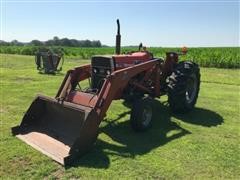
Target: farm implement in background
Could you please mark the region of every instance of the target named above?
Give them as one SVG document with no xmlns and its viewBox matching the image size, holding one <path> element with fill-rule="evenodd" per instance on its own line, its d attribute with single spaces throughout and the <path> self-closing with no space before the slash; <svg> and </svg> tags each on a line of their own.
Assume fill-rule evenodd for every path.
<svg viewBox="0 0 240 180">
<path fill-rule="evenodd" d="M 187 49 L 183 48 L 181 53 L 173 52 L 166 52 L 166 59 L 156 58 L 140 44 L 138 51 L 121 54 L 120 42 L 121 44 L 120 25 L 117 19 L 118 31 L 116 38 L 116 55 L 110 56 L 93 56 L 90 64 L 74 68 L 68 71 L 54 99 L 41 95 L 36 97 L 25 114 L 20 125 L 12 128 L 12 133 L 25 142 L 60 163 L 65 165 L 69 163 L 77 157 L 81 156 L 88 151 L 94 144 L 97 138 L 99 125 L 105 116 L 108 109 L 112 101 L 118 99 L 123 99 L 132 104 L 132 110 L 130 120 L 132 128 L 136 131 L 145 131 L 151 126 L 153 111 L 151 104 L 154 98 L 158 98 L 163 95 L 168 95 L 168 100 L 171 110 L 175 112 L 186 112 L 193 109 L 198 97 L 200 82 L 200 74 L 198 65 L 189 61 L 179 62 L 179 56 L 187 53 Z M 85 89 L 81 88 L 81 82 L 89 78 L 89 87 Z"/>
<path fill-rule="evenodd" d="M 64 61 L 64 57 L 63 52 L 54 52 L 49 49 L 47 50 L 40 50 L 36 53 L 35 57 L 35 61 L 37 68 L 40 71 L 38 72 L 49 74 L 56 74 L 54 73 L 59 72 L 63 69 L 62 68 Z"/>
</svg>

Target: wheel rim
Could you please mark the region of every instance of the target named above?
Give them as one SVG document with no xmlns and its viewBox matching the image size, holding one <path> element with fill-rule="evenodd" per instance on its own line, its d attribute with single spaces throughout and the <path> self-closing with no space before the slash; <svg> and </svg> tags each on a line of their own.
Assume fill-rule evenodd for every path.
<svg viewBox="0 0 240 180">
<path fill-rule="evenodd" d="M 187 82 L 186 95 L 186 100 L 188 104 L 192 103 L 194 100 L 196 96 L 197 90 L 197 78 L 195 74 L 192 74 L 189 78 Z"/>
<path fill-rule="evenodd" d="M 148 126 L 151 121 L 152 117 L 152 108 L 150 106 L 146 106 L 143 110 L 142 119 L 143 120 L 142 123 L 144 126 Z"/>
</svg>

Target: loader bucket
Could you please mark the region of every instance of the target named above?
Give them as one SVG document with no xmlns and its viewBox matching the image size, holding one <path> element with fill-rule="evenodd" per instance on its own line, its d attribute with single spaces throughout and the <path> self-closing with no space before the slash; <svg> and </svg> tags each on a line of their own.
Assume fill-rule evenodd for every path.
<svg viewBox="0 0 240 180">
<path fill-rule="evenodd" d="M 96 140 L 98 133 L 98 117 L 96 112 L 91 108 L 66 102 L 60 103 L 55 99 L 47 97 L 41 95 L 36 97 L 36 98 L 32 103 L 28 110 L 25 114 L 20 125 L 12 128 L 12 133 L 20 139 L 53 159 L 58 162 L 64 165 L 68 164 L 74 159 L 82 155 L 88 151 L 93 145 Z"/>
</svg>

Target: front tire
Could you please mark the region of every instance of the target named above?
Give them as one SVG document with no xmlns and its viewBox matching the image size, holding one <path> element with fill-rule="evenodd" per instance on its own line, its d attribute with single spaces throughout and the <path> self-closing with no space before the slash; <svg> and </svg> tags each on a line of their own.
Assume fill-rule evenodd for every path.
<svg viewBox="0 0 240 180">
<path fill-rule="evenodd" d="M 134 130 L 138 132 L 141 131 L 145 131 L 151 126 L 153 114 L 152 101 L 153 100 L 149 97 L 144 97 L 136 101 L 135 102 L 133 105 L 130 120 L 130 122 L 133 129 Z"/>
<path fill-rule="evenodd" d="M 200 85 L 200 73 L 199 66 L 195 63 L 188 61 L 183 61 L 185 62 L 180 62 L 169 77 L 168 88 L 168 100 L 170 107 L 173 112 L 179 113 L 183 113 L 189 111 L 193 109 L 196 103 L 198 96 Z"/>
</svg>

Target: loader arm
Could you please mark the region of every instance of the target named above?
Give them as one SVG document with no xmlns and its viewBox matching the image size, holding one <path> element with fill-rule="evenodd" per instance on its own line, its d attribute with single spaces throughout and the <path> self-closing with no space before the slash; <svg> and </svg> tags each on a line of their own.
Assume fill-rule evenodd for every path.
<svg viewBox="0 0 240 180">
<path fill-rule="evenodd" d="M 110 76 L 107 77 L 99 94 L 98 95 L 98 99 L 96 103 L 95 109 L 99 116 L 99 120 L 101 121 L 102 120 L 112 101 L 112 100 L 116 99 L 118 94 L 121 94 L 124 89 L 133 77 L 137 75 L 142 72 L 148 71 L 152 69 L 156 75 L 156 85 L 155 92 L 154 96 L 159 96 L 159 82 L 160 84 L 159 77 L 160 73 L 159 72 L 159 60 L 158 59 L 154 60 L 153 60 L 130 67 L 113 72 Z"/>
<path fill-rule="evenodd" d="M 150 94 L 155 97 L 159 97 L 160 93 L 160 64 L 158 59 L 153 60 L 143 63 L 139 64 L 126 68 L 114 71 L 111 75 L 107 76 L 99 93 L 97 94 L 85 93 L 87 92 L 74 91 L 77 83 L 90 77 L 91 75 L 91 66 L 87 65 L 81 66 L 69 71 L 66 76 L 62 83 L 56 96 L 56 99 L 61 99 L 73 103 L 93 108 L 97 112 L 98 116 L 98 125 L 104 117 L 110 105 L 113 100 L 121 98 L 122 93 L 126 87 L 130 83 L 138 88 L 142 88 L 146 93 Z M 133 77 L 146 71 L 145 78 L 150 78 L 150 75 L 154 74 L 154 82 L 155 80 L 154 92 L 141 84 L 137 82 L 131 82 Z"/>
<path fill-rule="evenodd" d="M 91 77 L 91 65 L 89 64 L 81 66 L 80 66 L 68 71 L 57 93 L 55 97 L 56 99 L 63 100 L 66 98 L 67 94 L 71 90 L 75 89 L 76 85 L 77 87 L 78 82 L 82 81 L 90 77 Z"/>
</svg>

